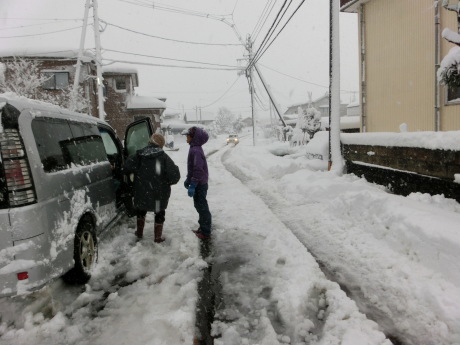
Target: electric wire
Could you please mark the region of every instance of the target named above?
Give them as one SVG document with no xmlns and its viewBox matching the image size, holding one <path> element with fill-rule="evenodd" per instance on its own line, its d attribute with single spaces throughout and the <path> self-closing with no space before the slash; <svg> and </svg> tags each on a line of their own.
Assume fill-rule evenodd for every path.
<svg viewBox="0 0 460 345">
<path fill-rule="evenodd" d="M 213 105 L 222 99 L 233 87 L 239 79 L 240 78 L 240 74 L 231 85 L 218 99 L 211 103 L 207 105 L 200 107 L 202 108 L 206 108 Z"/>
<path fill-rule="evenodd" d="M 204 18 L 216 20 L 221 22 L 231 27 L 237 36 L 241 44 L 244 45 L 244 41 L 241 36 L 236 27 L 235 23 L 228 21 L 227 17 L 229 17 L 233 20 L 232 14 L 222 15 L 217 15 L 201 12 L 175 7 L 167 6 L 157 3 L 152 2 L 147 3 L 138 1 L 135 4 L 133 1 L 125 0 L 118 0 L 118 1 L 132 4 L 159 10 L 181 14 L 186 15 L 196 16 Z"/>
<path fill-rule="evenodd" d="M 0 38 L 6 38 L 4 39 L 11 38 L 17 38 L 26 37 L 39 36 L 52 34 L 64 32 L 73 30 L 80 29 L 84 26 L 82 24 L 81 26 L 65 29 L 54 31 L 42 33 L 38 33 L 23 35 L 5 36 L 0 36 Z"/>
<path fill-rule="evenodd" d="M 265 12 L 267 9 L 269 5 L 269 3 L 273 0 L 267 0 L 267 1 L 260 16 L 259 17 L 253 30 L 251 33 L 251 37 L 253 37 L 256 30 L 259 26 L 259 25 L 262 20 L 263 17 L 264 19 Z"/>
<path fill-rule="evenodd" d="M 278 12 L 275 19 L 270 27 L 258 49 L 255 54 L 254 53 L 253 59 L 257 56 L 259 52 L 264 46 L 271 35 L 274 29 L 274 26 L 277 25 L 278 21 L 278 19 L 284 8 L 287 3 L 287 0 L 284 0 L 282 6 Z M 252 63 L 248 64 L 251 65 L 251 64 Z M 291 1 L 293 0 L 289 0 Z"/>
<path fill-rule="evenodd" d="M 296 13 L 305 1 L 306 0 L 302 0 L 301 2 L 296 9 L 291 15 L 287 21 L 280 30 L 270 43 L 259 55 L 260 56 L 256 58 L 256 57 L 254 58 L 252 64 L 255 64 L 268 49 L 273 43 L 286 26 Z"/>
<path fill-rule="evenodd" d="M 260 24 L 258 28 L 257 27 L 257 24 L 256 26 L 251 34 L 251 36 L 253 39 L 253 41 L 256 41 L 263 27 L 268 19 L 268 18 L 273 10 L 274 7 L 276 3 L 275 0 L 270 0 L 268 3 L 267 1 L 267 6 L 270 6 L 270 2 L 271 2 L 271 7 L 267 13 L 265 15 L 265 19 L 264 19 L 262 24 Z M 256 31 L 256 27 L 258 29 Z"/>
<path fill-rule="evenodd" d="M 272 71 L 280 74 L 285 76 L 302 82 L 308 84 L 324 88 L 328 89 L 330 87 L 328 86 L 319 84 L 307 81 L 303 79 L 289 75 L 269 67 L 263 64 L 259 63 L 258 62 L 258 66 L 261 66 Z M 355 93 L 358 91 L 346 90 L 340 90 L 341 92 L 350 93 Z"/>
<path fill-rule="evenodd" d="M 217 64 L 213 63 L 196 61 L 190 60 L 186 60 L 171 58 L 162 57 L 149 55 L 135 53 L 127 52 L 116 50 L 104 48 L 104 51 L 111 52 L 119 53 L 122 54 L 138 56 L 145 57 L 160 59 L 167 60 L 182 62 L 194 63 L 201 64 L 216 66 L 224 67 L 239 68 L 236 66 L 229 65 Z"/>
<path fill-rule="evenodd" d="M 0 30 L 7 30 L 20 29 L 37 26 L 40 26 L 52 24 L 56 24 L 58 22 L 56 21 L 51 21 L 49 22 L 43 23 L 39 23 L 27 25 L 16 26 L 12 27 L 4 27 L 0 28 Z M 80 21 L 82 21 L 81 19 Z"/>
<path fill-rule="evenodd" d="M 0 20 L 37 20 L 56 21 L 84 21 L 80 18 L 76 18 L 74 19 L 70 18 L 66 19 L 60 18 L 30 18 L 12 17 L 0 17 Z"/>
<path fill-rule="evenodd" d="M 220 15 L 212 14 L 191 10 L 173 6 L 165 5 L 157 2 L 151 1 L 146 1 L 142 2 L 140 1 L 118 0 L 118 1 L 132 4 L 138 6 L 142 7 L 151 8 L 155 10 L 160 10 L 170 12 L 183 14 L 201 17 L 204 17 L 221 20 L 224 16 L 225 17 L 231 16 L 231 14 L 224 15 Z"/>
<path fill-rule="evenodd" d="M 202 45 L 217 46 L 240 46 L 243 44 L 239 43 L 212 43 L 198 42 L 186 41 L 168 38 L 148 34 L 137 31 L 130 29 L 111 23 L 108 22 L 100 18 L 100 22 L 102 22 L 109 26 L 110 26 L 126 31 L 133 33 L 138 34 L 149 37 L 154 38 L 170 41 L 188 44 Z"/>
<path fill-rule="evenodd" d="M 228 68 L 208 67 L 194 66 L 176 65 L 172 65 L 160 64 L 150 63 L 135 61 L 120 60 L 103 58 L 104 59 L 101 60 L 106 61 L 113 63 L 123 63 L 139 65 L 153 66 L 160 67 L 182 68 L 191 69 L 215 70 L 226 71 L 234 71 L 239 69 L 237 68 Z"/>
</svg>

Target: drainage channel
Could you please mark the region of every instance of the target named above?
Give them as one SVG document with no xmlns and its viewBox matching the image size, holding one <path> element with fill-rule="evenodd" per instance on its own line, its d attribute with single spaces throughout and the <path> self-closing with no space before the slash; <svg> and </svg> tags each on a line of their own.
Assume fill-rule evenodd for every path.
<svg viewBox="0 0 460 345">
<path fill-rule="evenodd" d="M 211 334 L 211 326 L 213 322 L 216 309 L 220 304 L 222 300 L 222 287 L 219 279 L 222 269 L 222 265 L 213 262 L 213 258 L 215 254 L 211 240 L 200 241 L 200 252 L 202 259 L 208 262 L 208 267 L 203 270 L 203 278 L 198 284 L 198 293 L 199 297 L 197 302 L 196 315 L 195 330 L 194 345 L 211 345 L 214 343 L 214 339 Z"/>
</svg>

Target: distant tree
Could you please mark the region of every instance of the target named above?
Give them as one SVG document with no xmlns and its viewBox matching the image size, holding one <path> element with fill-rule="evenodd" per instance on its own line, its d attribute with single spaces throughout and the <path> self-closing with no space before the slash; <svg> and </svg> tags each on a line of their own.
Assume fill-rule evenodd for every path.
<svg viewBox="0 0 460 345">
<path fill-rule="evenodd" d="M 236 119 L 233 124 L 233 131 L 236 133 L 240 133 L 242 129 L 244 126 L 243 120 L 241 114 L 236 118 Z"/>
<path fill-rule="evenodd" d="M 234 130 L 233 126 L 236 119 L 236 116 L 229 109 L 225 107 L 220 107 L 222 108 L 219 108 L 218 114 L 215 121 L 215 126 L 217 133 L 221 134 L 222 133 L 228 133 L 233 131 Z"/>
<path fill-rule="evenodd" d="M 20 58 L 16 58 L 11 62 L 3 64 L 3 73 L 0 73 L 0 92 L 11 92 L 21 96 L 54 104 L 68 109 L 71 107 L 72 89 L 71 85 L 65 89 L 59 90 L 59 92 L 49 93 L 41 87 L 48 77 L 40 74 L 40 62 Z M 75 97 L 75 111 L 80 112 L 88 112 L 89 108 L 89 102 L 84 96 L 83 89 L 80 87 Z"/>
<path fill-rule="evenodd" d="M 314 135 L 320 128 L 321 113 L 317 109 L 313 107 L 312 99 L 312 95 L 313 94 L 309 93 L 309 97 L 310 101 L 307 109 L 298 108 L 298 114 L 299 114 L 295 128 L 291 140 L 291 145 L 303 145 L 309 142 Z"/>
</svg>

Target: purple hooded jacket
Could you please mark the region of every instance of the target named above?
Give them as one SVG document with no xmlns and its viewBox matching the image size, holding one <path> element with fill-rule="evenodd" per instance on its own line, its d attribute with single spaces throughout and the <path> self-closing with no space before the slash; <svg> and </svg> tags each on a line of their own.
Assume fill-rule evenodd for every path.
<svg viewBox="0 0 460 345">
<path fill-rule="evenodd" d="M 190 147 L 188 155 L 187 166 L 187 179 L 191 182 L 197 182 L 200 184 L 204 184 L 208 183 L 208 168 L 206 158 L 202 146 L 207 142 L 209 137 L 207 132 L 197 126 L 192 140 L 190 143 Z"/>
</svg>

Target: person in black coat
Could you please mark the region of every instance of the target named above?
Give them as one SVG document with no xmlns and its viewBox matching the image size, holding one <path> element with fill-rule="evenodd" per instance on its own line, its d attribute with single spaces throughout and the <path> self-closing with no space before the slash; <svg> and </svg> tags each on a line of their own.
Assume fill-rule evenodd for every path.
<svg viewBox="0 0 460 345">
<path fill-rule="evenodd" d="M 134 174 L 134 206 L 137 211 L 137 228 L 136 235 L 138 239 L 142 239 L 145 222 L 145 216 L 148 211 L 152 211 L 155 213 L 154 238 L 155 242 L 159 243 L 165 240 L 162 236 L 163 226 L 165 219 L 165 211 L 167 207 L 171 193 L 171 186 L 177 183 L 180 178 L 180 172 L 178 167 L 168 155 L 162 150 L 166 139 L 160 134 L 156 133 L 151 136 L 148 145 L 144 148 L 137 151 L 135 155 L 130 156 L 126 162 L 123 169 L 124 174 Z"/>
</svg>

